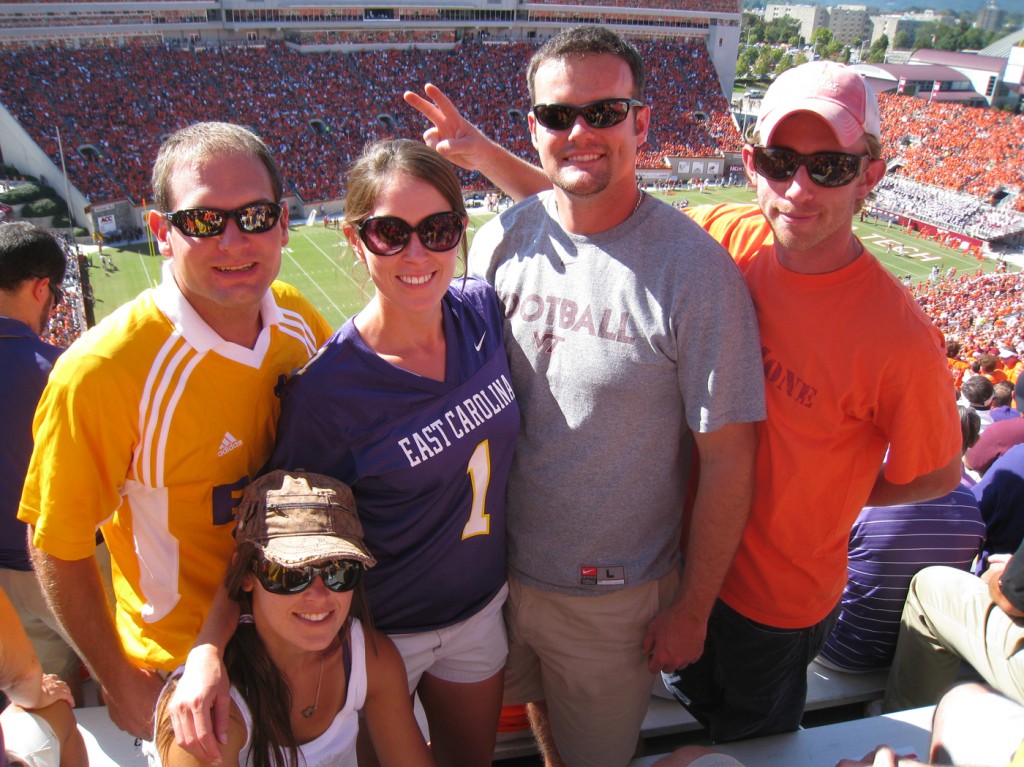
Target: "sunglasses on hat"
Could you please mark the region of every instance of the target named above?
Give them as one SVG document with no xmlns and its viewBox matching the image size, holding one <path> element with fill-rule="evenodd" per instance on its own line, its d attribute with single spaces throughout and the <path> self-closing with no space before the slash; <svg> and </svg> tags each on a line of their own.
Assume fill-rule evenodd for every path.
<svg viewBox="0 0 1024 767">
<path fill-rule="evenodd" d="M 163 213 L 164 217 L 184 234 L 190 237 L 201 238 L 220 236 L 224 231 L 229 219 L 234 219 L 240 230 L 245 233 L 252 234 L 267 232 L 276 225 L 281 215 L 282 207 L 278 203 L 268 202 L 254 202 L 232 210 L 226 210 L 208 207 L 199 207 Z"/>
<path fill-rule="evenodd" d="M 629 113 L 631 108 L 643 106 L 642 102 L 629 98 L 613 98 L 595 101 L 578 106 L 566 104 L 535 104 L 532 108 L 536 120 L 545 128 L 558 131 L 569 129 L 575 122 L 577 117 L 582 116 L 587 125 L 598 129 L 609 128 L 622 122 Z"/>
<path fill-rule="evenodd" d="M 773 181 L 785 181 L 794 176 L 800 166 L 806 167 L 809 176 L 814 183 L 823 187 L 833 188 L 847 185 L 856 179 L 860 172 L 862 160 L 869 156 L 865 154 L 856 155 L 837 152 L 820 152 L 806 155 L 784 148 L 753 146 L 753 163 L 758 174 Z"/>
<path fill-rule="evenodd" d="M 310 565 L 293 567 L 284 566 L 263 558 L 253 560 L 253 571 L 266 591 L 276 594 L 298 594 L 310 587 L 317 576 L 321 577 L 326 587 L 331 591 L 337 593 L 351 591 L 359 584 L 364 569 L 362 563 L 356 561 L 342 559 L 329 561 L 317 566 Z"/>
<path fill-rule="evenodd" d="M 454 211 L 446 211 L 428 216 L 414 227 L 402 219 L 394 216 L 382 216 L 365 219 L 357 227 L 359 237 L 369 250 L 379 256 L 387 256 L 396 255 L 406 248 L 414 231 L 425 249 L 438 252 L 452 250 L 460 241 L 466 226 L 461 215 Z"/>
</svg>

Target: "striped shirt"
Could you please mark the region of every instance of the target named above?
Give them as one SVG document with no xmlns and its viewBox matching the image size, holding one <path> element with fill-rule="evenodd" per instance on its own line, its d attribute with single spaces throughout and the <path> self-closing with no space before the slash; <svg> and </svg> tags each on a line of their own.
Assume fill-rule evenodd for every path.
<svg viewBox="0 0 1024 767">
<path fill-rule="evenodd" d="M 919 570 L 931 565 L 945 565 L 968 571 L 985 537 L 985 527 L 975 497 L 963 484 L 942 498 L 916 504 L 885 507 L 867 507 L 862 510 L 850 533 L 848 572 L 848 581 L 843 594 L 840 617 L 818 658 L 830 667 L 853 671 L 867 671 L 890 666 L 895 647 L 902 613 L 911 580 Z"/>
</svg>

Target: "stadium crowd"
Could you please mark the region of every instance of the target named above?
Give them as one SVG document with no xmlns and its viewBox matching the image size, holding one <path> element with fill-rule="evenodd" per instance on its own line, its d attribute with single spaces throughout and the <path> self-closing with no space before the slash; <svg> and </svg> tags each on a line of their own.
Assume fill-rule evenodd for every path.
<svg viewBox="0 0 1024 767">
<path fill-rule="evenodd" d="M 1024 229 L 1024 215 L 1015 211 L 995 208 L 970 194 L 911 180 L 905 176 L 888 174 L 874 190 L 872 206 L 884 211 L 909 216 L 919 221 L 924 221 L 941 228 L 986 239 L 1007 234 Z"/>
<path fill-rule="evenodd" d="M 297 52 L 280 42 L 268 46 L 187 51 L 142 46 L 54 53 L 42 50 L 0 52 L 0 99 L 48 155 L 59 165 L 57 129 L 61 130 L 67 167 L 73 183 L 96 202 L 128 197 L 137 202 L 151 199 L 147 173 L 163 134 L 200 119 L 220 119 L 253 127 L 280 156 L 288 188 L 307 203 L 343 196 L 342 175 L 366 142 L 389 137 L 417 137 L 424 127 L 401 103 L 401 91 L 432 80 L 467 107 L 467 117 L 521 157 L 533 157 L 524 117 L 530 105 L 520 75 L 534 46 L 523 43 L 492 45 L 465 43 L 452 51 L 378 50 L 354 54 Z M 661 167 L 668 154 L 708 157 L 739 149 L 740 139 L 703 42 L 642 41 L 642 53 L 652 64 L 648 93 L 659 114 L 641 158 L 641 167 Z M 147 90 L 130 85 L 140 72 L 174 87 Z M 467 189 L 485 187 L 479 175 L 464 173 L 461 180 Z"/>
<path fill-rule="evenodd" d="M 884 156 L 899 159 L 899 167 L 889 171 L 898 176 L 971 195 L 985 201 L 996 202 L 999 194 L 1024 187 L 1024 168 L 1019 159 L 1024 140 L 1024 117 L 992 109 L 968 107 L 957 104 L 935 102 L 883 93 L 879 98 L 883 129 Z M 1013 210 L 1024 211 L 1024 198 L 1018 195 L 1010 202 Z"/>
</svg>

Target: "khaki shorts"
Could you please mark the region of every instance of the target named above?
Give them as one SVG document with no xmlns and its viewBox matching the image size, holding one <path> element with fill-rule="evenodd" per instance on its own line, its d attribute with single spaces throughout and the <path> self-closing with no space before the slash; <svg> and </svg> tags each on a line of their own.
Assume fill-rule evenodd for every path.
<svg viewBox="0 0 1024 767">
<path fill-rule="evenodd" d="M 46 602 L 34 571 L 19 571 L 0 568 L 0 586 L 11 601 L 45 673 L 54 674 L 73 685 L 74 690 L 80 683 L 79 673 L 82 664 L 75 652 L 64 638 L 57 621 Z"/>
<path fill-rule="evenodd" d="M 652 679 L 642 647 L 648 623 L 675 598 L 681 574 L 676 569 L 659 580 L 596 596 L 569 595 L 530 588 L 510 576 L 505 613 L 510 651 L 506 668 L 504 704 L 513 705 L 545 700 L 557 749 L 570 767 L 620 767 L 631 760 L 652 693 Z"/>
</svg>

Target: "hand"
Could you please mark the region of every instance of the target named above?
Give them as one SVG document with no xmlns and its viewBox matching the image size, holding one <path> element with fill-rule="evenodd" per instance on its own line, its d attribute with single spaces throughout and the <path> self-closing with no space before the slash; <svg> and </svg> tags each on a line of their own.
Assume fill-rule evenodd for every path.
<svg viewBox="0 0 1024 767">
<path fill-rule="evenodd" d="M 130 667 L 130 671 L 118 681 L 116 685 L 103 686 L 103 696 L 108 708 L 111 719 L 119 728 L 138 738 L 151 741 L 154 736 L 154 717 L 156 704 L 164 684 L 163 679 L 153 670 Z"/>
<path fill-rule="evenodd" d="M 424 88 L 425 98 L 414 92 L 406 91 L 403 95 L 404 100 L 430 120 L 433 124 L 423 135 L 424 142 L 453 163 L 469 170 L 479 170 L 483 154 L 491 143 L 481 131 L 463 117 L 451 100 L 437 87 L 429 83 Z"/>
<path fill-rule="evenodd" d="M 200 645 L 189 652 L 185 668 L 168 705 L 177 745 L 195 757 L 214 764 L 220 764 L 222 756 L 219 746 L 227 743 L 231 702 L 230 697 L 230 686 L 225 667 L 216 648 L 211 645 Z"/>
<path fill-rule="evenodd" d="M 43 674 L 41 682 L 41 690 L 39 698 L 36 704 L 31 708 L 26 708 L 26 710 L 35 710 L 44 708 L 58 701 L 62 700 L 66 702 L 73 708 L 75 704 L 74 699 L 68 684 L 55 675 L 51 674 Z"/>
<path fill-rule="evenodd" d="M 708 621 L 695 618 L 686 608 L 685 604 L 676 602 L 659 613 L 648 625 L 643 644 L 643 652 L 648 656 L 648 668 L 652 673 L 671 672 L 689 665 L 699 659 L 703 652 Z"/>
</svg>

